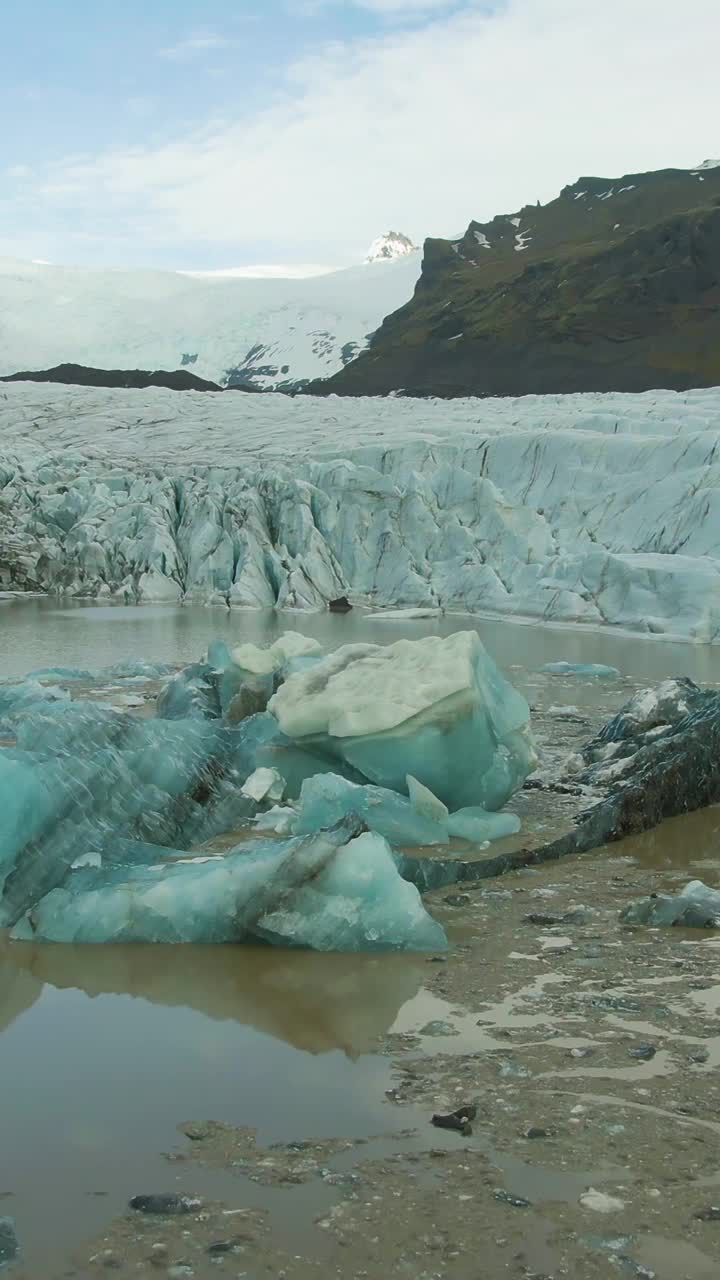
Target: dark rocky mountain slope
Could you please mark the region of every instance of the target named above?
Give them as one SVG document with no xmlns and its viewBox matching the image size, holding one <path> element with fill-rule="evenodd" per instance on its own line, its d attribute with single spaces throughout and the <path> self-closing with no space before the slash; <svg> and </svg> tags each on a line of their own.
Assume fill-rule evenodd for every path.
<svg viewBox="0 0 720 1280">
<path fill-rule="evenodd" d="M 382 394 L 402 390 L 408 394 L 446 396 L 677 389 L 720 384 L 720 165 L 689 171 L 672 169 L 611 179 L 584 177 L 546 206 L 528 205 L 515 214 L 497 216 L 488 223 L 472 222 L 460 241 L 431 239 L 425 242 L 422 272 L 412 300 L 385 320 L 365 352 L 329 380 L 308 387 L 313 394 Z"/>
<path fill-rule="evenodd" d="M 166 371 L 124 370 L 111 370 L 94 368 L 75 364 L 66 363 L 47 370 L 19 372 L 0 378 L 0 382 L 12 382 L 29 381 L 83 386 L 142 389 L 153 386 L 176 390 L 222 391 L 220 386 L 183 370 Z"/>
</svg>

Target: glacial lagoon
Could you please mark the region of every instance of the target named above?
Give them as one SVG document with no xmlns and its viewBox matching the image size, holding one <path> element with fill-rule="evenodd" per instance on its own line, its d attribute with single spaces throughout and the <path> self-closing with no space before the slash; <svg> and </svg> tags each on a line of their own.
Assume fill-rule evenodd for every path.
<svg viewBox="0 0 720 1280">
<path fill-rule="evenodd" d="M 199 1190 L 219 1198 L 228 1195 L 227 1177 L 167 1164 L 162 1155 L 175 1147 L 179 1122 L 206 1117 L 257 1128 L 263 1142 L 327 1136 L 370 1137 L 388 1130 L 389 1059 L 375 1053 L 377 1038 L 395 1030 L 415 1031 L 439 1012 L 429 988 L 429 959 L 424 955 L 346 956 L 283 952 L 257 947 L 74 947 L 3 942 L 0 954 L 0 1106 L 4 1157 L 0 1174 L 1 1211 L 14 1217 L 28 1273 L 36 1280 L 60 1274 L 58 1262 L 123 1208 L 132 1194 L 154 1188 Z M 671 675 L 687 675 L 701 683 L 720 683 L 720 647 L 679 644 L 624 634 L 459 617 L 385 620 L 357 611 L 349 615 L 252 613 L 169 606 L 113 607 L 39 599 L 7 600 L 0 605 L 1 676 L 18 676 L 33 668 L 58 666 L 94 668 L 140 658 L 181 666 L 198 658 L 211 638 L 267 644 L 288 628 L 313 636 L 329 649 L 355 641 L 386 642 L 476 628 L 491 654 L 531 704 L 564 705 L 608 715 L 640 685 Z M 712 884 L 717 820 L 708 813 L 677 821 L 635 842 L 638 857 L 667 868 L 671 888 L 695 861 L 695 872 Z M 298 1187 L 287 1198 L 280 1214 L 289 1245 L 300 1247 L 323 1197 L 317 1188 Z M 620 681 L 592 681 L 542 674 L 541 666 L 558 661 L 608 664 L 620 669 Z M 242 1203 L 266 1205 L 264 1188 L 251 1186 Z M 634 856 L 631 841 L 610 856 Z M 418 1123 L 418 1110 L 410 1107 L 402 1122 Z M 701 837 L 687 842 L 690 828 Z"/>
</svg>

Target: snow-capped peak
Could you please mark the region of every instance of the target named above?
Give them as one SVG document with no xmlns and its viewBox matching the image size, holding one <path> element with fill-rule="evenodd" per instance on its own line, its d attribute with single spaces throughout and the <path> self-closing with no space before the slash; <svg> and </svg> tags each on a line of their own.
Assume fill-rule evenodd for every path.
<svg viewBox="0 0 720 1280">
<path fill-rule="evenodd" d="M 693 168 L 692 172 L 695 173 L 705 170 L 709 170 L 717 168 L 720 168 L 720 159 L 708 159 Z"/>
<path fill-rule="evenodd" d="M 418 251 L 418 248 L 406 234 L 393 231 L 389 231 L 372 242 L 364 262 L 370 263 L 393 260 Z"/>
</svg>

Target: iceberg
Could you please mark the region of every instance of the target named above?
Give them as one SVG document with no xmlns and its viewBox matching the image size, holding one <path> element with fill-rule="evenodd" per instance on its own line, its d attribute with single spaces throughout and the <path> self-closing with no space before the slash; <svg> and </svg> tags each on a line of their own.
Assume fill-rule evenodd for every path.
<svg viewBox="0 0 720 1280">
<path fill-rule="evenodd" d="M 299 801 L 299 811 L 292 828 L 295 834 L 312 832 L 334 824 L 346 815 L 356 814 L 369 829 L 396 845 L 420 846 L 447 844 L 449 837 L 447 821 L 438 821 L 418 811 L 408 799 L 393 791 L 372 785 L 358 785 L 331 773 L 320 773 L 302 783 Z"/>
<path fill-rule="evenodd" d="M 267 648 L 213 642 L 203 660 L 171 674 L 158 695 L 154 716 L 131 714 L 137 698 L 125 695 L 122 706 L 104 704 L 95 698 L 115 676 L 90 677 L 82 697 L 30 680 L 0 686 L 0 707 L 8 742 L 0 748 L 0 802 L 4 823 L 0 847 L 0 928 L 14 929 L 13 937 L 61 941 L 235 942 L 249 939 L 323 949 L 410 949 L 442 946 L 444 936 L 420 904 L 418 886 L 455 882 L 461 870 L 452 860 L 432 866 L 395 850 L 448 844 L 452 835 L 478 844 L 517 828 L 515 816 L 495 811 L 535 764 L 527 704 L 502 677 L 473 631 L 454 636 L 378 645 L 347 646 L 324 658 L 316 643 L 290 633 Z M 237 718 L 237 695 L 262 680 L 269 708 Z M 121 669 L 160 675 L 158 664 L 127 663 Z"/>
<path fill-rule="evenodd" d="M 620 913 L 620 921 L 626 924 L 641 924 L 653 926 L 673 926 L 689 928 L 720 928 L 720 891 L 711 889 L 701 881 L 693 880 L 676 896 L 657 894 L 637 903 L 631 904 Z"/>
<path fill-rule="evenodd" d="M 345 762 L 374 784 L 402 793 L 407 791 L 409 774 L 452 810 L 476 804 L 491 810 L 499 809 L 535 768 L 536 757 L 529 726 L 529 709 L 525 699 L 504 679 L 475 632 L 463 630 L 445 639 L 432 636 L 414 641 L 402 640 L 388 646 L 346 645 L 319 663 L 310 672 L 291 675 L 280 687 L 267 706 L 286 736 L 325 757 Z"/>
<path fill-rule="evenodd" d="M 186 858 L 156 866 L 124 867 L 109 873 L 86 868 L 73 872 L 65 884 L 52 890 L 14 927 L 13 939 L 76 943 L 141 942 L 188 943 L 234 943 L 253 940 L 326 951 L 403 950 L 443 950 L 448 944 L 442 927 L 427 915 L 417 889 L 400 877 L 388 844 L 377 835 L 365 832 L 357 819 L 347 818 L 333 828 L 301 839 L 240 847 L 221 857 L 206 859 Z"/>
</svg>

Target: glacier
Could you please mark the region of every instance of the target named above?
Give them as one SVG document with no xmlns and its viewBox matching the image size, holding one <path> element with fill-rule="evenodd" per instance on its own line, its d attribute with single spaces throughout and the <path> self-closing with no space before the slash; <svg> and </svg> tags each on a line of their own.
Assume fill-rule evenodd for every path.
<svg viewBox="0 0 720 1280">
<path fill-rule="evenodd" d="M 500 673 L 476 634 L 465 631 L 444 640 L 434 637 L 382 646 L 344 646 L 329 656 L 292 631 L 268 647 L 211 642 L 204 659 L 166 677 L 152 715 L 143 699 L 139 715 L 121 692 L 119 708 L 90 698 L 114 676 L 85 674 L 85 689 L 78 690 L 73 669 L 68 671 L 69 690 L 31 678 L 0 684 L 0 802 L 5 817 L 0 842 L 0 928 L 10 928 L 15 939 L 68 942 L 240 942 L 250 940 L 320 949 L 440 949 L 447 940 L 422 905 L 417 886 L 430 880 L 422 861 L 394 851 L 394 846 L 449 845 L 452 836 L 473 842 L 478 835 L 475 809 L 451 815 L 445 802 L 468 794 L 499 807 L 536 764 L 527 704 Z M 267 679 L 277 688 L 264 709 L 237 716 L 238 690 L 248 677 Z M 496 837 L 516 828 L 513 815 L 479 811 Z M 454 882 L 458 866 L 449 862 L 434 869 L 436 880 Z M 151 664 L 129 664 L 120 670 L 156 670 Z M 305 733 L 322 721 L 326 732 Z M 410 760 L 422 777 L 405 772 Z"/>
<path fill-rule="evenodd" d="M 102 368 L 174 370 L 181 367 L 209 381 L 261 390 L 295 386 L 336 373 L 365 346 L 384 318 L 410 299 L 420 271 L 420 252 L 398 256 L 389 244 L 390 261 L 381 251 L 387 236 L 378 241 L 374 261 L 308 278 L 238 278 L 166 271 L 82 269 L 0 258 L 0 309 L 13 323 L 0 325 L 0 375 L 50 368 L 67 361 Z"/>
<path fill-rule="evenodd" d="M 700 642 L 720 640 L 720 390 L 532 397 L 500 400 L 415 401 L 400 397 L 356 399 L 100 390 L 18 383 L 0 391 L 0 589 L 34 589 L 106 601 L 197 602 L 235 608 L 323 609 L 340 596 L 374 608 L 455 611 L 588 625 L 609 625 Z"/>
</svg>

